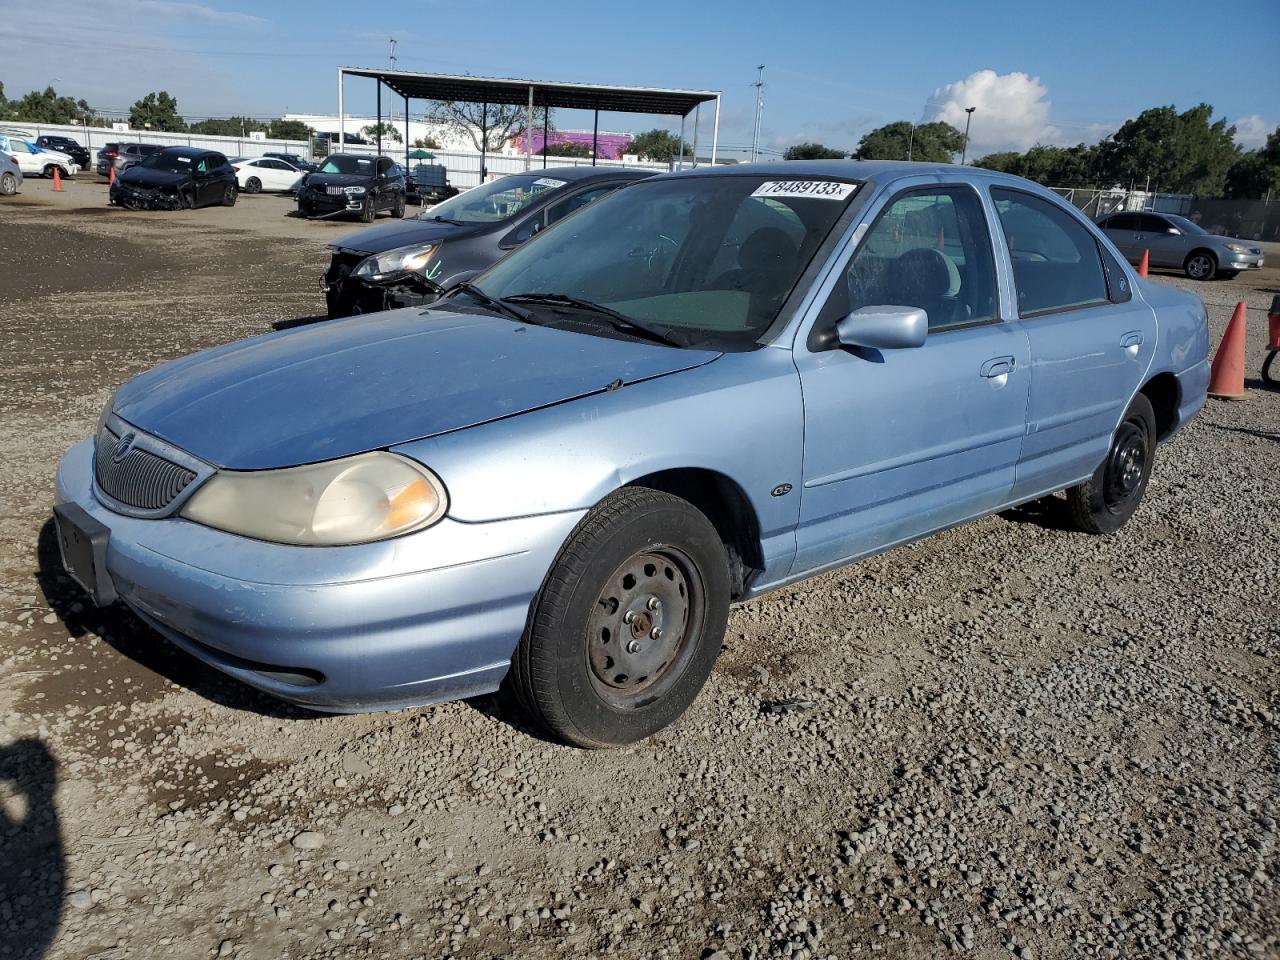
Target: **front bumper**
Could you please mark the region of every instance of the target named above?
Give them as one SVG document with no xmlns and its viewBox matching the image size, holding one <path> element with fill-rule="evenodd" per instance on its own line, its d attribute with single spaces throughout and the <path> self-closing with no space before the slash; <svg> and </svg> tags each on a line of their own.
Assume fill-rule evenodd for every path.
<svg viewBox="0 0 1280 960">
<path fill-rule="evenodd" d="M 173 210 L 180 209 L 187 205 L 182 194 L 178 192 L 169 192 L 153 189 L 139 189 L 123 184 L 118 180 L 109 188 L 109 203 L 132 209 L 159 210 Z"/>
<path fill-rule="evenodd" d="M 300 212 L 308 217 L 332 215 L 340 213 L 360 213 L 364 206 L 367 194 L 354 194 L 332 195 L 303 188 L 296 193 Z"/>
<path fill-rule="evenodd" d="M 1263 267 L 1265 263 L 1265 255 L 1260 252 L 1256 253 L 1229 253 L 1225 255 L 1220 265 L 1220 269 L 1227 270 L 1240 270 L 1257 269 Z"/>
<path fill-rule="evenodd" d="M 580 511 L 477 524 L 448 519 L 421 533 L 377 543 L 335 548 L 289 547 L 231 535 L 178 518 L 154 520 L 132 518 L 107 510 L 92 492 L 93 440 L 87 438 L 66 453 L 57 471 L 56 503 L 75 503 L 110 531 L 105 554 L 107 571 L 118 598 L 167 639 L 209 665 L 277 698 L 322 711 L 351 712 L 396 708 L 469 697 L 497 689 L 525 627 L 531 603 L 560 546 L 584 512 Z"/>
<path fill-rule="evenodd" d="M 321 281 L 329 316 L 335 318 L 407 307 L 428 305 L 439 299 L 443 291 L 438 285 L 416 274 L 406 274 L 392 281 L 374 282 L 330 270 Z"/>
</svg>

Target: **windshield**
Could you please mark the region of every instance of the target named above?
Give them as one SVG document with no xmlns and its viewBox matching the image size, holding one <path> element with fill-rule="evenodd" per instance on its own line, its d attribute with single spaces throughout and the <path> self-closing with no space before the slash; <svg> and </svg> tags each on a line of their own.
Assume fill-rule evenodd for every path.
<svg viewBox="0 0 1280 960">
<path fill-rule="evenodd" d="M 147 156 L 138 164 L 141 168 L 171 172 L 188 173 L 194 168 L 194 158 L 187 156 L 163 152 L 156 152 Z"/>
<path fill-rule="evenodd" d="M 346 174 L 373 177 L 375 170 L 375 158 L 350 155 L 335 154 L 326 158 L 319 168 L 319 172 L 329 174 Z"/>
<path fill-rule="evenodd" d="M 418 215 L 418 219 L 441 219 L 464 223 L 494 222 L 509 219 L 524 210 L 537 199 L 565 186 L 566 181 L 546 176 L 520 174 L 507 176 L 471 189 L 433 207 L 428 211 Z"/>
<path fill-rule="evenodd" d="M 812 257 L 858 188 L 855 183 L 730 175 L 643 181 L 595 202 L 518 249 L 477 278 L 476 283 L 488 296 L 511 300 L 534 313 L 538 321 L 612 335 L 618 327 L 603 329 L 606 310 L 656 331 L 677 345 L 711 345 L 720 348 L 749 348 L 771 324 Z"/>
<path fill-rule="evenodd" d="M 1175 226 L 1185 234 L 1199 236 L 1208 236 L 1212 234 L 1194 222 L 1184 217 L 1175 215 L 1169 215 L 1165 214 L 1166 218 Z"/>
</svg>

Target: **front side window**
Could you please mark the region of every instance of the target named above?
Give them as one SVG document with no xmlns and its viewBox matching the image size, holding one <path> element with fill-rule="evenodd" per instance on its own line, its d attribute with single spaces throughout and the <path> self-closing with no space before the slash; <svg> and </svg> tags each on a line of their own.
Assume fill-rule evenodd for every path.
<svg viewBox="0 0 1280 960">
<path fill-rule="evenodd" d="M 930 332 L 994 321 L 997 315 L 995 270 L 989 231 L 979 198 L 971 188 L 954 186 L 911 191 L 894 199 L 878 216 L 849 263 L 844 284 L 838 284 L 822 316 L 827 323 L 865 306 L 910 306 L 926 310 Z"/>
<path fill-rule="evenodd" d="M 857 184 L 845 181 L 769 180 L 762 176 L 721 175 L 643 181 L 606 196 L 509 255 L 475 281 L 484 292 L 533 311 L 535 321 L 614 336 L 600 307 L 657 331 L 676 345 L 707 345 L 722 349 L 750 349 L 773 322 L 801 275 L 857 190 Z M 767 221 L 743 236 L 735 232 L 744 206 L 757 205 L 762 195 L 776 201 L 799 228 L 790 232 Z M 588 303 L 574 308 L 565 297 Z"/>
<path fill-rule="evenodd" d="M 1049 201 L 1017 190 L 993 187 L 991 192 L 1010 251 L 1020 317 L 1026 317 L 1108 302 L 1108 293 L 1098 246 L 1092 234 L 1068 213 Z"/>
</svg>

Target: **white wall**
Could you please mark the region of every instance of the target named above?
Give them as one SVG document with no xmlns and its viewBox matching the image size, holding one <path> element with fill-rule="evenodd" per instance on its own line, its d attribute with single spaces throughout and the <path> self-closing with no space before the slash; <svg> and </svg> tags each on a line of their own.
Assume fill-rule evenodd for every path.
<svg viewBox="0 0 1280 960">
<path fill-rule="evenodd" d="M 71 125 L 57 125 L 15 121 L 3 123 L 6 129 L 29 132 L 31 141 L 42 135 L 69 136 L 90 150 L 92 157 L 91 165 L 96 163 L 98 150 L 109 142 L 154 143 L 171 146 L 188 146 L 219 151 L 229 157 L 243 156 L 254 157 L 270 152 L 283 152 L 308 156 L 310 147 L 305 141 L 297 141 L 227 137 L 180 133 L 170 133 L 135 130 L 122 131 L 106 128 Z"/>
</svg>

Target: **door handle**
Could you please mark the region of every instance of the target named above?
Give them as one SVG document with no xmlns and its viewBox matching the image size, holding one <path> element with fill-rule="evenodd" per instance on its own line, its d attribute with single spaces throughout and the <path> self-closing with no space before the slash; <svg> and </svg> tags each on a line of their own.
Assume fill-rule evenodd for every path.
<svg viewBox="0 0 1280 960">
<path fill-rule="evenodd" d="M 1144 338 L 1142 333 L 1137 331 L 1132 331 L 1123 335 L 1120 342 L 1121 347 L 1132 357 L 1136 357 L 1143 342 Z"/>
<path fill-rule="evenodd" d="M 980 369 L 980 376 L 989 379 L 1005 377 L 1012 371 L 1015 365 L 1015 358 L 1011 356 L 1003 356 L 990 359 L 984 363 Z"/>
</svg>

